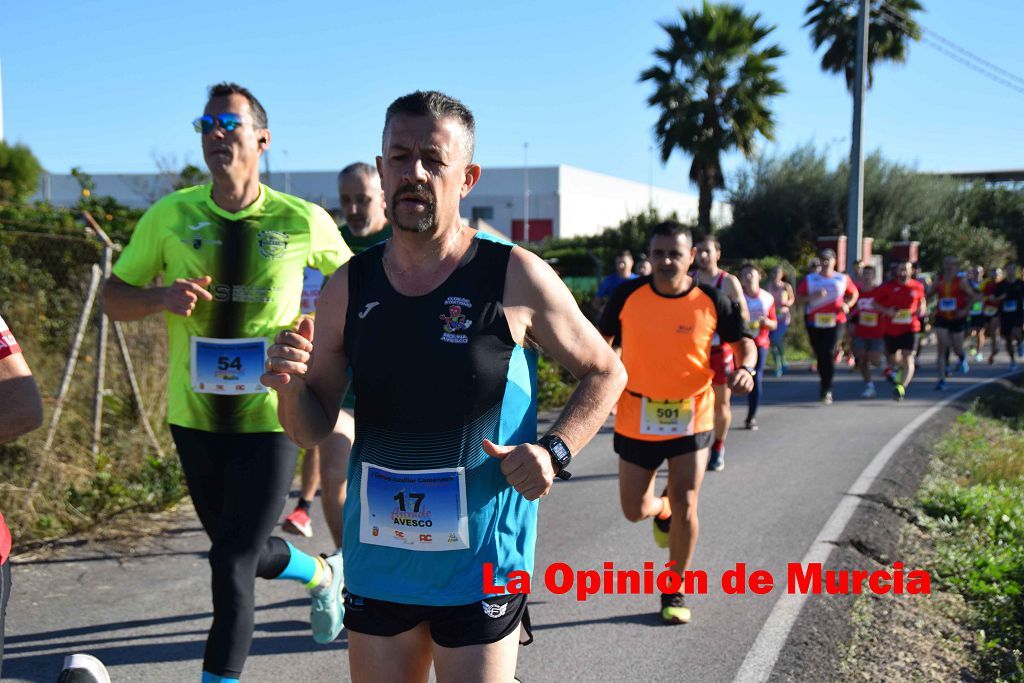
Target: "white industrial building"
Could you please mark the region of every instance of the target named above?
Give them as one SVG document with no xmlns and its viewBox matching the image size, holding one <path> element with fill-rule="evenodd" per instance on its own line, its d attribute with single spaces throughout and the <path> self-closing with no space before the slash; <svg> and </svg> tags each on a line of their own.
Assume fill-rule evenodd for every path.
<svg viewBox="0 0 1024 683">
<path fill-rule="evenodd" d="M 480 182 L 462 202 L 463 215 L 472 224 L 482 220 L 510 239 L 537 241 L 549 236 L 562 238 L 594 234 L 652 206 L 662 215 L 676 214 L 683 222 L 696 223 L 698 198 L 694 195 L 651 186 L 566 165 L 549 167 L 484 168 Z M 128 206 L 145 208 L 169 191 L 175 178 L 168 174 L 92 174 L 95 195 L 108 195 Z M 271 173 L 268 184 L 276 189 L 296 195 L 322 206 L 336 216 L 340 215 L 336 171 Z M 32 200 L 46 200 L 58 206 L 73 206 L 80 198 L 80 186 L 72 175 L 44 174 L 40 181 L 40 189 Z M 712 217 L 717 225 L 729 223 L 729 205 L 715 204 Z"/>
</svg>

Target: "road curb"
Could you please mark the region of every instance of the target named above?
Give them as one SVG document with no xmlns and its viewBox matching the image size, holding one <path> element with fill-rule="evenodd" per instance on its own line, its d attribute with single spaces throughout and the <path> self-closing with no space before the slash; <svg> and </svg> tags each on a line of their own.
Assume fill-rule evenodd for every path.
<svg viewBox="0 0 1024 683">
<path fill-rule="evenodd" d="M 805 566 L 812 563 L 826 564 L 864 499 L 869 496 L 895 454 L 917 435 L 919 430 L 942 411 L 964 401 L 970 397 L 1018 374 L 1013 371 L 984 381 L 955 393 L 921 413 L 883 446 L 844 495 L 800 562 Z M 735 683 L 758 683 L 769 680 L 809 596 L 786 593 L 778 599 L 734 678 Z"/>
</svg>

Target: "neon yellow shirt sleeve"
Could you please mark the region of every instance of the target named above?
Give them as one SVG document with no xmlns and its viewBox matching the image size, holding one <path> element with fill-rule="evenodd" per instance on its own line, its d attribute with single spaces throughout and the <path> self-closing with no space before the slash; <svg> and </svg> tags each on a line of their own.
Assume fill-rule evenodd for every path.
<svg viewBox="0 0 1024 683">
<path fill-rule="evenodd" d="M 160 226 L 163 203 L 159 202 L 146 211 L 137 224 L 127 245 L 112 270 L 113 274 L 131 286 L 141 287 L 148 284 L 164 269 L 163 254 L 163 237 Z"/>
<path fill-rule="evenodd" d="M 324 209 L 313 204 L 310 219 L 310 252 L 307 264 L 328 276 L 350 259 L 352 255 L 350 248 L 346 245 L 337 226 L 334 221 Z"/>
</svg>

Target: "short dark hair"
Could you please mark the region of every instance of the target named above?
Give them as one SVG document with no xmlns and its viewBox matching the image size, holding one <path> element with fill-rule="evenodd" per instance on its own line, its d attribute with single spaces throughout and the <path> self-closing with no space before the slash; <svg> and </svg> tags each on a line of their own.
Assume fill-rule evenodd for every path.
<svg viewBox="0 0 1024 683">
<path fill-rule="evenodd" d="M 624 249 L 617 252 L 616 257 L 621 257 L 625 256 L 631 259 L 633 258 L 632 252 L 628 249 Z"/>
<path fill-rule="evenodd" d="M 468 107 L 458 100 L 438 91 L 416 91 L 396 99 L 387 109 L 384 126 L 385 135 L 394 116 L 403 115 L 428 117 L 436 121 L 446 118 L 454 118 L 460 123 L 467 133 L 467 140 L 466 151 L 468 160 L 472 160 L 475 147 L 475 119 Z"/>
<path fill-rule="evenodd" d="M 715 246 L 715 250 L 720 253 L 722 252 L 721 245 L 718 239 L 711 233 L 708 233 L 703 235 L 699 238 L 695 244 L 698 244 L 706 242 L 710 242 Z"/>
<path fill-rule="evenodd" d="M 208 92 L 208 103 L 216 98 L 229 96 L 233 94 L 237 94 L 245 97 L 249 103 L 254 119 L 255 127 L 261 129 L 266 129 L 268 124 L 267 114 L 263 106 L 253 94 L 246 88 L 234 82 L 221 82 L 209 87 Z"/>
<path fill-rule="evenodd" d="M 760 275 L 761 271 L 757 264 L 751 261 L 746 261 L 741 264 L 738 272 L 742 273 L 744 270 L 751 269 L 755 271 Z"/>
<path fill-rule="evenodd" d="M 355 162 L 348 165 L 341 170 L 338 175 L 338 181 L 340 182 L 343 177 L 347 175 L 355 175 L 362 174 L 372 179 L 377 177 L 377 169 L 373 166 L 364 162 Z"/>
<path fill-rule="evenodd" d="M 656 224 L 651 230 L 651 240 L 656 236 L 661 236 L 674 237 L 680 235 L 685 235 L 692 247 L 693 239 L 690 228 L 677 221 L 672 220 L 668 220 Z"/>
</svg>

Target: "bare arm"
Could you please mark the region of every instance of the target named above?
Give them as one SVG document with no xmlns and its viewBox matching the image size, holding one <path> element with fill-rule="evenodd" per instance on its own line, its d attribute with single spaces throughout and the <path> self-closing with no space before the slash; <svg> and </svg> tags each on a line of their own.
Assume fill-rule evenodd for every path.
<svg viewBox="0 0 1024 683">
<path fill-rule="evenodd" d="M 793 306 L 796 302 L 796 298 L 792 286 L 787 283 L 783 283 L 784 287 L 783 301 L 783 305 L 787 307 Z"/>
<path fill-rule="evenodd" d="M 0 416 L 0 443 L 7 442 L 34 430 L 42 424 L 43 411 L 40 393 L 36 382 L 26 361 L 21 353 L 14 354 L 0 360 L 0 405 L 5 406 Z"/>
<path fill-rule="evenodd" d="M 741 310 L 742 316 L 744 321 L 750 321 L 749 313 L 739 280 L 734 275 L 730 275 L 723 281 L 723 291 L 732 301 L 738 305 Z"/>
<path fill-rule="evenodd" d="M 579 309 L 571 294 L 552 269 L 534 254 L 516 247 L 512 252 L 506 277 L 505 310 L 513 338 L 518 344 L 535 343 L 580 381 L 550 432 L 560 437 L 575 455 L 587 444 L 604 422 L 626 384 L 626 373 L 621 361 Z M 521 444 L 514 446 L 498 446 L 485 440 L 484 449 L 488 454 L 502 459 L 502 471 L 511 485 L 531 501 L 544 495 L 550 490 L 554 475 L 548 451 L 534 444 Z"/>
<path fill-rule="evenodd" d="M 583 315 L 569 291 L 550 267 L 536 256 L 522 249 L 514 249 L 506 282 L 506 299 L 513 335 L 518 343 L 530 339 L 579 380 L 579 384 L 550 431 L 562 438 L 574 453 L 579 452 L 600 428 L 625 386 L 626 376 L 624 367 L 616 354 L 610 349 L 596 329 Z"/>
<path fill-rule="evenodd" d="M 158 313 L 166 311 L 187 317 L 191 315 L 198 301 L 212 301 L 212 295 L 205 287 L 209 285 L 212 279 L 208 276 L 201 278 L 179 279 L 167 287 L 135 287 L 112 275 L 104 285 L 103 298 L 105 312 L 112 320 L 123 321 L 137 320 Z"/>
<path fill-rule="evenodd" d="M 263 384 L 276 390 L 279 396 L 278 412 L 279 420 L 290 438 L 304 448 L 314 446 L 330 434 L 337 420 L 341 402 L 349 383 L 347 372 L 348 361 L 344 348 L 345 319 L 348 303 L 348 278 L 346 265 L 336 271 L 341 275 L 331 278 L 322 290 L 317 307 L 316 327 L 319 331 L 314 349 L 314 324 L 311 318 L 302 318 L 296 330 L 281 331 L 268 351 L 267 372 L 260 378 Z"/>
</svg>

